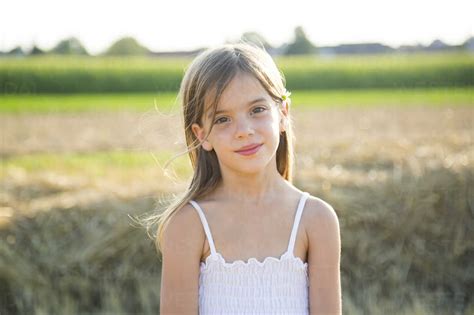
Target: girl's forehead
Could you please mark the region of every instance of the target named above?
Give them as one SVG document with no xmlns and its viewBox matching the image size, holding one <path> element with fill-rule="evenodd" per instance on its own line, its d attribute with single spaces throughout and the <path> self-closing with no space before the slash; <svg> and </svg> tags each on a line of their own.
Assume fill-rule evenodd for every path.
<svg viewBox="0 0 474 315">
<path fill-rule="evenodd" d="M 239 72 L 231 81 L 228 85 L 223 92 L 222 97 L 223 100 L 233 97 L 240 97 L 238 96 L 244 97 L 250 94 L 259 94 L 263 93 L 267 94 L 265 89 L 257 78 L 253 75 L 245 73 Z"/>
</svg>

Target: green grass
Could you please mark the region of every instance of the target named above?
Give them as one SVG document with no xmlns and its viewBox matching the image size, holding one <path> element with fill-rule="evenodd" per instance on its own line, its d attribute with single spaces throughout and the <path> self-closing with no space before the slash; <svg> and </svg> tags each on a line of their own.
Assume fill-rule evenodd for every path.
<svg viewBox="0 0 474 315">
<path fill-rule="evenodd" d="M 0 171 L 0 178 L 4 177 L 9 169 L 19 168 L 31 175 L 32 174 L 44 171 L 50 171 L 73 175 L 83 175 L 90 178 L 95 177 L 95 178 L 122 173 L 143 171 L 148 172 L 155 166 L 158 168 L 171 159 L 175 154 L 166 151 L 150 152 L 109 151 L 105 152 L 79 153 L 50 153 L 28 154 L 2 159 L 2 168 Z M 170 166 L 179 175 L 187 175 L 190 171 L 190 164 L 186 162 L 187 156 L 183 155 L 176 159 Z"/>
<path fill-rule="evenodd" d="M 176 93 L 162 93 L 158 94 L 144 93 L 120 94 L 115 93 L 111 94 L 103 93 L 105 94 L 70 94 L 66 95 L 54 94 L 26 95 L 17 94 L 15 95 L 0 95 L 0 112 L 7 113 L 34 113 L 57 112 L 86 112 L 127 110 L 144 111 L 155 109 L 155 101 L 157 107 L 161 110 L 170 109 L 176 102 Z"/>
<path fill-rule="evenodd" d="M 474 88 L 438 88 L 428 89 L 425 88 L 421 89 L 383 89 L 361 90 L 312 91 L 311 92 L 303 91 L 295 91 L 292 95 L 293 102 L 296 106 L 301 105 L 312 107 L 345 106 L 376 106 L 383 105 L 406 106 L 420 105 L 433 106 L 440 106 L 447 105 L 451 106 L 462 105 L 474 105 Z"/>
<path fill-rule="evenodd" d="M 181 106 L 178 102 L 176 93 L 134 93 L 132 94 L 82 94 L 60 95 L 56 94 L 40 95 L 0 95 L 0 113 L 28 113 L 67 112 L 91 112 L 129 110 L 142 112 L 155 110 L 155 104 L 160 111 L 179 110 Z M 402 106 L 423 105 L 435 106 L 444 105 L 454 106 L 459 105 L 474 105 L 474 88 L 434 88 L 432 89 L 404 89 L 400 90 L 388 89 L 356 90 L 303 91 L 292 91 L 292 98 L 293 106 L 325 107 L 340 106 L 367 106 L 390 105 Z"/>
</svg>

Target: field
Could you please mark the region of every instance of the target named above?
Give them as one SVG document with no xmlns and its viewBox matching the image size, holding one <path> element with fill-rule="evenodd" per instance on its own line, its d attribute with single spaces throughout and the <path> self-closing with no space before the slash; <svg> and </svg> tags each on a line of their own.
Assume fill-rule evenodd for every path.
<svg viewBox="0 0 474 315">
<path fill-rule="evenodd" d="M 0 58 L 0 87 L 5 94 L 88 93 L 135 93 L 174 92 L 178 89 L 183 73 L 191 60 L 189 58 L 155 59 L 139 57 L 115 58 L 111 57 L 99 58 L 52 56 L 39 56 L 34 58 L 22 59 Z M 399 54 L 319 58 L 303 56 L 293 57 L 275 57 L 275 61 L 285 75 L 288 90 L 304 90 L 379 89 L 473 87 L 474 54 L 460 53 L 426 54 Z"/>
<path fill-rule="evenodd" d="M 174 92 L 139 93 L 25 94 L 5 94 L 0 96 L 1 155 L 0 230 L 0 262 L 0 314 L 157 314 L 159 309 L 161 259 L 146 232 L 132 218 L 163 209 L 172 194 L 182 192 L 190 178 L 191 167 L 185 154 L 179 156 L 167 169 L 162 168 L 172 157 L 185 151 L 179 108 Z M 344 314 L 457 314 L 473 314 L 474 302 L 469 293 L 474 290 L 473 243 L 474 186 L 474 104 L 472 86 L 427 88 L 389 89 L 294 90 L 292 111 L 295 134 L 296 170 L 293 184 L 330 203 L 339 217 L 342 241 L 341 273 Z"/>
<path fill-rule="evenodd" d="M 127 94 L 121 93 L 81 94 L 21 94 L 8 94 L 0 95 L 0 113 L 61 113 L 98 112 L 122 110 L 129 110 L 141 112 L 152 112 L 156 110 L 166 112 L 179 110 L 179 103 L 175 92 L 161 92 L 159 93 L 132 93 Z M 389 89 L 339 90 L 303 91 L 293 91 L 292 101 L 300 107 L 318 108 L 333 107 L 363 107 L 380 106 L 381 99 L 385 105 L 401 107 L 420 106 L 426 105 L 433 106 L 443 106 L 447 104 L 453 106 L 470 104 L 474 102 L 472 93 L 473 89 L 469 87 L 458 88 L 434 88 Z"/>
</svg>

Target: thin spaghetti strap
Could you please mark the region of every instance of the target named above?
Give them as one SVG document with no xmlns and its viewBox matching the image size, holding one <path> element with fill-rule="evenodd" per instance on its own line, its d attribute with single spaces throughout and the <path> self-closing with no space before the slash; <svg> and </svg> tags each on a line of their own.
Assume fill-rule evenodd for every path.
<svg viewBox="0 0 474 315">
<path fill-rule="evenodd" d="M 211 251 L 211 255 L 216 255 L 216 251 L 214 243 L 211 232 L 203 211 L 197 202 L 193 200 L 188 201 L 192 204 L 192 205 L 197 211 L 199 215 L 204 228 L 205 232 Z"/>
<path fill-rule="evenodd" d="M 303 192 L 298 205 L 296 213 L 292 230 L 289 243 L 287 252 L 294 256 L 294 247 L 296 239 L 299 224 L 302 214 L 304 207 L 306 201 L 309 196 L 309 192 Z"/>
</svg>

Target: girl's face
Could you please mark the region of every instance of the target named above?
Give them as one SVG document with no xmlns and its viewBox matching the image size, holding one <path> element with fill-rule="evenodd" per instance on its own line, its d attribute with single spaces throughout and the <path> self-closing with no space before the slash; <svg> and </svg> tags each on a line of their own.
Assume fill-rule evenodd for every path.
<svg viewBox="0 0 474 315">
<path fill-rule="evenodd" d="M 274 165 L 276 170 L 276 152 L 279 144 L 280 130 L 283 132 L 288 113 L 288 108 L 279 110 L 276 104 L 257 79 L 251 75 L 243 73 L 238 73 L 226 88 L 223 93 L 218 104 L 213 128 L 206 141 L 202 143 L 203 149 L 208 151 L 215 150 L 222 171 L 230 170 L 242 173 L 255 173 L 261 171 L 265 168 Z M 197 124 L 192 124 L 192 129 L 197 138 L 202 142 L 211 126 L 212 109 L 208 109 L 205 113 L 203 119 L 204 129 Z M 239 151 L 243 147 L 255 144 L 260 145 L 257 151 L 245 154 Z"/>
</svg>

